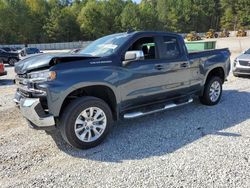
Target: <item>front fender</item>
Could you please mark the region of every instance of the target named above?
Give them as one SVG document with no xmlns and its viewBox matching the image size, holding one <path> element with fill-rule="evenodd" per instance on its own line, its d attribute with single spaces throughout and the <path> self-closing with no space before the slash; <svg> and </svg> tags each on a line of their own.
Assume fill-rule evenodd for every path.
<svg viewBox="0 0 250 188">
<path fill-rule="evenodd" d="M 62 106 L 64 101 L 69 94 L 78 89 L 90 86 L 106 86 L 112 90 L 116 98 L 117 103 L 121 102 L 120 101 L 120 96 L 118 90 L 117 92 L 117 87 L 118 81 L 116 77 L 114 69 L 105 67 L 101 68 L 96 69 L 82 69 L 69 71 L 69 70 L 62 71 L 57 73 L 57 80 L 46 84 L 47 99 L 49 111 L 52 114 L 56 117 L 58 117 Z"/>
</svg>

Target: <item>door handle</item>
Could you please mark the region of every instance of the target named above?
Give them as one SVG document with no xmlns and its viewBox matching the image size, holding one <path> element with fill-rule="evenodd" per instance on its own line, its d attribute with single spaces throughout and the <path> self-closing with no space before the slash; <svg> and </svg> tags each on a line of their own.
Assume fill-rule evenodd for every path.
<svg viewBox="0 0 250 188">
<path fill-rule="evenodd" d="M 164 69 L 164 66 L 159 64 L 157 65 L 155 65 L 155 69 L 160 70 Z"/>
<path fill-rule="evenodd" d="M 187 68 L 188 67 L 188 63 L 184 62 L 186 63 L 181 63 L 180 67 L 183 68 Z"/>
</svg>

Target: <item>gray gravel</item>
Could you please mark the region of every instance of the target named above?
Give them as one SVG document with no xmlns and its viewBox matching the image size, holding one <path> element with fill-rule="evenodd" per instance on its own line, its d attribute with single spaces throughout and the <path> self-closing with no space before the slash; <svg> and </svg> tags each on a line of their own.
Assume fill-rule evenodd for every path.
<svg viewBox="0 0 250 188">
<path fill-rule="evenodd" d="M 201 105 L 198 100 L 187 106 L 137 119 L 118 122 L 104 143 L 93 149 L 82 151 L 72 148 L 65 143 L 58 132 L 49 135 L 42 131 L 38 131 L 28 128 L 27 124 L 11 101 L 15 88 L 8 79 L 13 78 L 12 68 L 7 68 L 9 76 L 0 78 L 0 187 L 132 187 L 250 187 L 250 78 L 236 78 L 230 75 L 229 81 L 225 83 L 222 100 L 217 106 L 209 107 Z M 3 83 L 8 84 L 3 87 Z"/>
</svg>

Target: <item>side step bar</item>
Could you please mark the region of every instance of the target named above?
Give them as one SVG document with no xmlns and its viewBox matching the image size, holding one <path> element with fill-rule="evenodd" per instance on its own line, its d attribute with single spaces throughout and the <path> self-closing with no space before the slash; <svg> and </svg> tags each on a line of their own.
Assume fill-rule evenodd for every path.
<svg viewBox="0 0 250 188">
<path fill-rule="evenodd" d="M 124 119 L 130 119 L 140 117 L 151 114 L 162 111 L 173 108 L 185 105 L 193 102 L 193 100 L 191 97 L 189 100 L 183 103 L 178 104 L 174 103 L 172 103 L 165 105 L 165 107 L 164 108 L 156 109 L 151 111 L 145 112 L 133 112 L 124 114 Z"/>
</svg>

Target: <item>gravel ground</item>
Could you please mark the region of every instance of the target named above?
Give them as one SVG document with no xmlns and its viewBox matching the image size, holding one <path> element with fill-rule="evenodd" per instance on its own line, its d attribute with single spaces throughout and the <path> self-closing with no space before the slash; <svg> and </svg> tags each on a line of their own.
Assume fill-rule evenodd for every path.
<svg viewBox="0 0 250 188">
<path fill-rule="evenodd" d="M 137 119 L 118 122 L 104 143 L 93 149 L 82 151 L 74 149 L 65 143 L 58 132 L 49 135 L 42 131 L 33 130 L 29 128 L 12 101 L 15 87 L 10 80 L 14 78 L 13 68 L 7 67 L 8 76 L 0 77 L 0 187 L 122 187 L 246 187 L 250 187 L 250 109 L 250 78 L 236 78 L 230 75 L 229 80 L 225 83 L 223 96 L 221 101 L 217 106 L 211 107 L 203 106 L 196 100 L 191 104 L 179 108 Z"/>
</svg>

